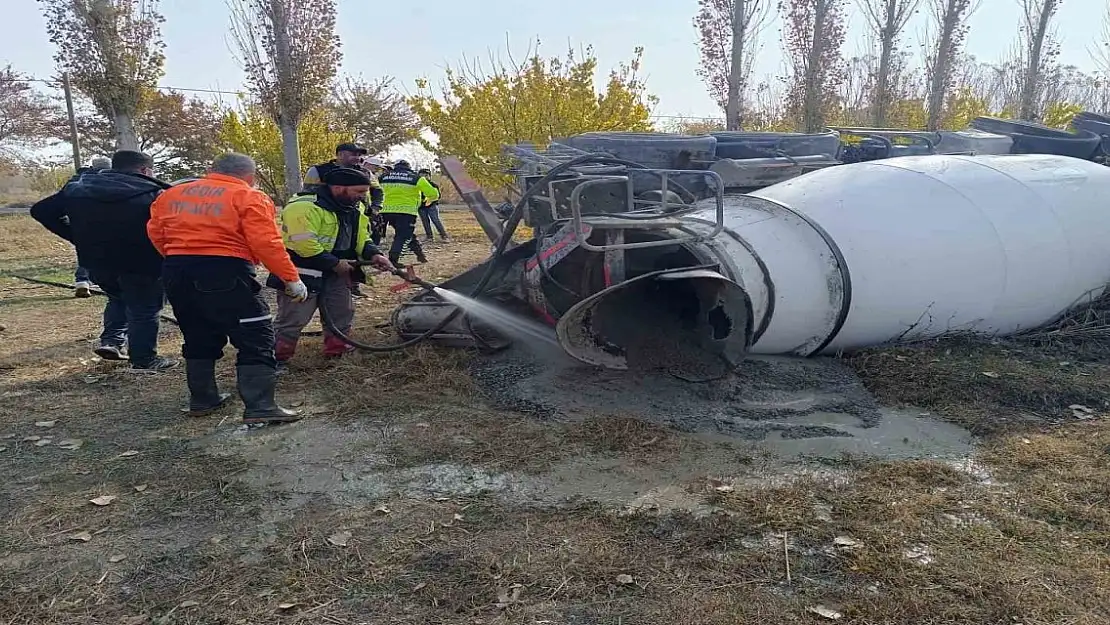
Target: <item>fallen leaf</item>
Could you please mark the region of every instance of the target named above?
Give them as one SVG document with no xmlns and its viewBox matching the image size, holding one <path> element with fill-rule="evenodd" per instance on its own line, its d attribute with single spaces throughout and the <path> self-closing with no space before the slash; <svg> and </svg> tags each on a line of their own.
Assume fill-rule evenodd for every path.
<svg viewBox="0 0 1110 625">
<path fill-rule="evenodd" d="M 985 371 L 981 374 L 989 378 L 998 378 L 1001 376 L 998 373 L 989 371 Z"/>
<path fill-rule="evenodd" d="M 497 596 L 497 601 L 496 606 L 500 608 L 505 608 L 514 603 L 518 602 L 523 589 L 522 584 L 514 584 L 510 586 L 511 587 L 499 589 Z"/>
<path fill-rule="evenodd" d="M 1027 445 L 1032 444 L 1032 441 L 1030 439 L 1026 438 L 1022 438 L 1021 441 L 1022 443 Z"/>
<path fill-rule="evenodd" d="M 77 450 L 83 446 L 83 441 L 79 439 L 64 439 L 58 443 L 58 447 L 63 449 L 70 450 Z"/>
<path fill-rule="evenodd" d="M 188 600 L 179 604 L 178 608 L 190 608 L 195 607 L 200 605 L 198 601 Z"/>
<path fill-rule="evenodd" d="M 904 362 L 908 360 L 909 359 L 905 356 L 895 356 L 895 360 L 897 361 Z"/>
<path fill-rule="evenodd" d="M 1077 404 L 1074 404 L 1067 407 L 1072 410 L 1084 412 L 1090 414 L 1094 412 L 1093 409 L 1086 406 Z"/>
<path fill-rule="evenodd" d="M 422 583 L 417 584 L 413 589 L 414 592 L 422 589 L 426 587 L 428 583 L 424 582 L 420 582 Z"/>
<path fill-rule="evenodd" d="M 43 421 L 35 422 L 36 427 L 48 428 L 52 428 L 57 424 L 57 420 L 51 420 L 47 421 Z"/>
<path fill-rule="evenodd" d="M 90 532 L 86 531 L 82 531 L 77 533 L 70 536 L 70 540 L 82 542 L 87 542 L 91 540 L 92 536 Z"/>
<path fill-rule="evenodd" d="M 328 537 L 327 541 L 334 546 L 342 547 L 346 547 L 349 541 L 352 536 L 351 532 L 344 531 L 338 532 Z"/>
<path fill-rule="evenodd" d="M 117 563 L 124 560 L 128 557 L 123 554 L 118 554 L 109 557 L 108 561 L 111 563 Z"/>
<path fill-rule="evenodd" d="M 433 501 L 440 502 L 446 502 L 450 500 L 448 497 L 436 497 Z"/>
<path fill-rule="evenodd" d="M 453 516 L 453 520 L 456 521 L 463 521 L 464 519 L 463 515 L 456 513 Z"/>
<path fill-rule="evenodd" d="M 391 510 L 385 504 L 377 506 L 374 510 L 375 513 L 384 515 L 386 514 L 390 514 Z"/>
<path fill-rule="evenodd" d="M 49 438 L 45 438 L 33 443 L 37 447 L 42 447 L 50 445 L 54 442 Z"/>
<path fill-rule="evenodd" d="M 33 442 L 37 441 L 41 439 L 41 437 L 34 435 L 33 435 L 22 438 L 22 442 Z"/>
<path fill-rule="evenodd" d="M 854 547 L 859 545 L 858 542 L 848 537 L 842 536 L 834 538 L 834 544 L 839 547 L 849 548 Z"/>
<path fill-rule="evenodd" d="M 631 575 L 625 574 L 619 574 L 616 579 L 617 583 L 623 585 L 630 585 L 634 583 L 634 579 Z"/>
<path fill-rule="evenodd" d="M 122 453 L 117 457 L 121 458 L 132 457 L 139 455 L 140 452 L 136 450 L 129 450 Z"/>
<path fill-rule="evenodd" d="M 90 500 L 89 501 L 93 504 L 100 507 L 106 506 L 110 504 L 117 499 L 117 496 L 111 495 L 103 495 Z"/>
<path fill-rule="evenodd" d="M 0 436 L 0 439 L 6 440 L 10 440 L 15 438 L 17 435 L 13 433 L 11 433 Z"/>
<path fill-rule="evenodd" d="M 140 485 L 136 485 L 134 488 L 135 491 L 140 493 L 146 491 L 148 487 L 145 483 Z"/>
<path fill-rule="evenodd" d="M 288 610 L 297 606 L 297 603 L 290 602 L 286 602 L 278 605 L 279 610 Z"/>
<path fill-rule="evenodd" d="M 835 610 L 826 607 L 822 605 L 812 606 L 806 609 L 809 612 L 831 620 L 838 620 L 843 618 L 843 614 Z"/>
<path fill-rule="evenodd" d="M 734 487 L 730 485 L 721 485 L 714 487 L 714 491 L 720 493 L 729 493 L 734 491 Z"/>
</svg>

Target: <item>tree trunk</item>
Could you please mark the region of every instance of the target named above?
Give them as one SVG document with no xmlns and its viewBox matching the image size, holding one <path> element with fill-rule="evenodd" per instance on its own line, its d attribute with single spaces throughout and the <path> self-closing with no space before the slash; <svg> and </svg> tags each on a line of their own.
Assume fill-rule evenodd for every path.
<svg viewBox="0 0 1110 625">
<path fill-rule="evenodd" d="M 888 125 L 889 110 L 892 98 L 890 79 L 891 69 L 895 38 L 897 36 L 895 19 L 897 8 L 897 0 L 887 0 L 885 15 L 886 19 L 880 37 L 880 53 L 879 66 L 876 80 L 873 113 L 873 123 L 875 127 L 884 128 Z"/>
<path fill-rule="evenodd" d="M 1029 57 L 1023 81 L 1019 107 L 1019 118 L 1028 121 L 1040 121 L 1040 113 L 1038 105 L 1038 98 L 1039 84 L 1043 77 L 1041 76 L 1043 47 L 1056 0 L 1044 0 L 1039 17 L 1036 32 L 1029 34 L 1032 38 L 1029 50 Z"/>
<path fill-rule="evenodd" d="M 828 0 L 816 0 L 811 45 L 807 60 L 806 76 L 804 82 L 803 117 L 802 121 L 805 132 L 820 132 L 824 126 L 824 117 L 822 107 L 822 86 L 820 82 L 820 71 L 822 64 L 824 43 L 824 27 L 828 6 Z"/>
<path fill-rule="evenodd" d="M 953 61 L 952 56 L 952 43 L 959 17 L 955 1 L 949 0 L 941 24 L 941 31 L 938 41 L 929 87 L 927 129 L 931 131 L 938 130 L 948 86 L 950 68 Z"/>
<path fill-rule="evenodd" d="M 285 189 L 287 194 L 291 195 L 300 192 L 303 186 L 303 180 L 301 176 L 301 164 L 299 152 L 299 139 L 296 124 L 282 120 L 279 125 L 281 133 L 285 176 Z"/>
<path fill-rule="evenodd" d="M 115 113 L 112 118 L 115 133 L 116 147 L 117 150 L 139 150 L 139 142 L 132 115 L 125 113 Z"/>
<path fill-rule="evenodd" d="M 731 130 L 740 130 L 742 126 L 742 92 L 744 73 L 744 53 L 746 42 L 746 28 L 747 0 L 734 0 L 734 12 L 732 18 L 732 43 L 727 102 L 726 107 L 726 129 Z"/>
</svg>

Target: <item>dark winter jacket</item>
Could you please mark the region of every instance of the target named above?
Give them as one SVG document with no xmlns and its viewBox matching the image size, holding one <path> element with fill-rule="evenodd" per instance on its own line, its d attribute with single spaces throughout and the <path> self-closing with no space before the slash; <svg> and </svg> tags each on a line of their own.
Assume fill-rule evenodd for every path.
<svg viewBox="0 0 1110 625">
<path fill-rule="evenodd" d="M 170 185 L 140 174 L 105 170 L 92 175 L 85 175 L 65 186 L 60 192 L 37 203 L 31 208 L 31 215 L 53 233 L 75 244 L 82 266 L 92 271 L 105 271 L 157 276 L 161 274 L 162 258 L 148 239 L 146 229 L 151 204 L 158 194 Z"/>
</svg>

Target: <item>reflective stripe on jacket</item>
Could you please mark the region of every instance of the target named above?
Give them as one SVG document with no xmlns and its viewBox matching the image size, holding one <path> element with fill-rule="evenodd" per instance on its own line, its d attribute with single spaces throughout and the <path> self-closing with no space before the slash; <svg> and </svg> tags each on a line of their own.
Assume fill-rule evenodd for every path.
<svg viewBox="0 0 1110 625">
<path fill-rule="evenodd" d="M 433 202 L 439 199 L 440 193 L 426 178 L 411 170 L 395 170 L 380 177 L 380 182 L 384 192 L 382 213 L 399 213 L 417 215 L 424 201 Z"/>
<path fill-rule="evenodd" d="M 235 177 L 210 172 L 202 179 L 174 186 L 161 194 L 151 205 L 147 233 L 150 241 L 163 256 L 190 255 L 235 257 L 254 263 L 260 262 L 272 273 L 285 280 L 297 280 L 297 273 L 286 250 L 275 220 L 275 206 L 268 196 Z"/>
<path fill-rule="evenodd" d="M 321 271 L 331 270 L 341 258 L 353 260 L 360 258 L 367 259 L 381 252 L 370 241 L 370 221 L 366 214 L 357 208 L 345 209 L 329 201 L 328 193 L 325 189 L 316 194 L 294 196 L 281 211 L 279 218 L 283 240 L 296 266 Z M 344 249 L 337 249 L 337 240 L 340 235 L 341 212 L 344 219 L 348 219 L 355 225 L 348 246 Z"/>
</svg>

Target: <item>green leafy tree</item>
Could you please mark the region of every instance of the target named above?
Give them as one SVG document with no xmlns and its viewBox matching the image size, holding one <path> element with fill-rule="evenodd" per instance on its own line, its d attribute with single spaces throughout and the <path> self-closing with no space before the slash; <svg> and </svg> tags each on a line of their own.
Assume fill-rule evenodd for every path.
<svg viewBox="0 0 1110 625">
<path fill-rule="evenodd" d="M 417 138 L 421 127 L 420 120 L 402 96 L 393 89 L 392 80 L 387 78 L 371 82 L 358 78 L 347 77 L 336 84 L 327 105 L 336 121 L 350 132 L 348 139 L 352 139 L 367 148 L 371 154 L 385 153 L 391 148 Z"/>
<path fill-rule="evenodd" d="M 647 131 L 652 129 L 650 112 L 657 99 L 648 94 L 639 74 L 642 50 L 637 48 L 632 60 L 612 71 L 603 89 L 599 93 L 594 80 L 597 61 L 590 47 L 581 58 L 569 50 L 565 58 L 544 59 L 535 51 L 521 63 L 495 62 L 491 70 L 468 67 L 448 71 L 442 90 L 437 94 L 425 78 L 417 82 L 419 93 L 408 101 L 425 126 L 438 136 L 438 146 L 426 145 L 430 150 L 460 157 L 478 182 L 497 186 L 505 181 L 503 170 L 508 165 L 502 154 L 502 145 L 527 142 L 542 146 L 554 139 L 590 131 Z"/>
<path fill-rule="evenodd" d="M 325 102 L 340 62 L 339 41 L 335 32 L 336 16 L 335 0 L 229 0 L 232 11 L 232 37 L 240 54 L 240 60 L 255 101 L 280 129 L 284 156 L 284 182 L 287 193 L 294 193 L 300 190 L 302 183 L 301 151 L 298 145 L 300 123 L 313 111 Z"/>
<path fill-rule="evenodd" d="M 157 11 L 157 0 L 38 0 L 43 8 L 50 40 L 57 48 L 55 59 L 59 69 L 68 74 L 75 89 L 87 96 L 100 114 L 111 122 L 116 149 L 136 149 L 140 147 L 135 122 L 145 94 L 154 87 L 162 75 L 164 59 L 160 28 L 163 19 Z"/>
<path fill-rule="evenodd" d="M 223 149 L 248 154 L 256 160 L 259 187 L 280 203 L 290 195 L 285 177 L 285 156 L 282 132 L 269 114 L 258 105 L 247 105 L 236 111 L 227 111 L 218 126 L 216 144 Z M 301 121 L 298 128 L 299 161 L 309 163 L 323 162 L 333 157 L 336 144 L 350 139 L 347 129 L 339 127 L 326 109 L 320 108 L 309 112 Z M 300 181 L 299 171 L 296 179 Z"/>
<path fill-rule="evenodd" d="M 189 98 L 178 92 L 165 93 L 149 88 L 144 93 L 137 111 L 134 125 L 138 148 L 154 157 L 156 174 L 167 179 L 174 179 L 203 172 L 219 151 L 212 139 L 212 129 L 219 125 L 223 112 L 218 106 L 196 98 Z M 111 155 L 115 145 L 114 125 L 92 106 L 79 106 L 78 129 L 81 143 L 90 154 Z M 58 139 L 69 140 L 68 126 L 60 120 L 53 127 Z"/>
</svg>

